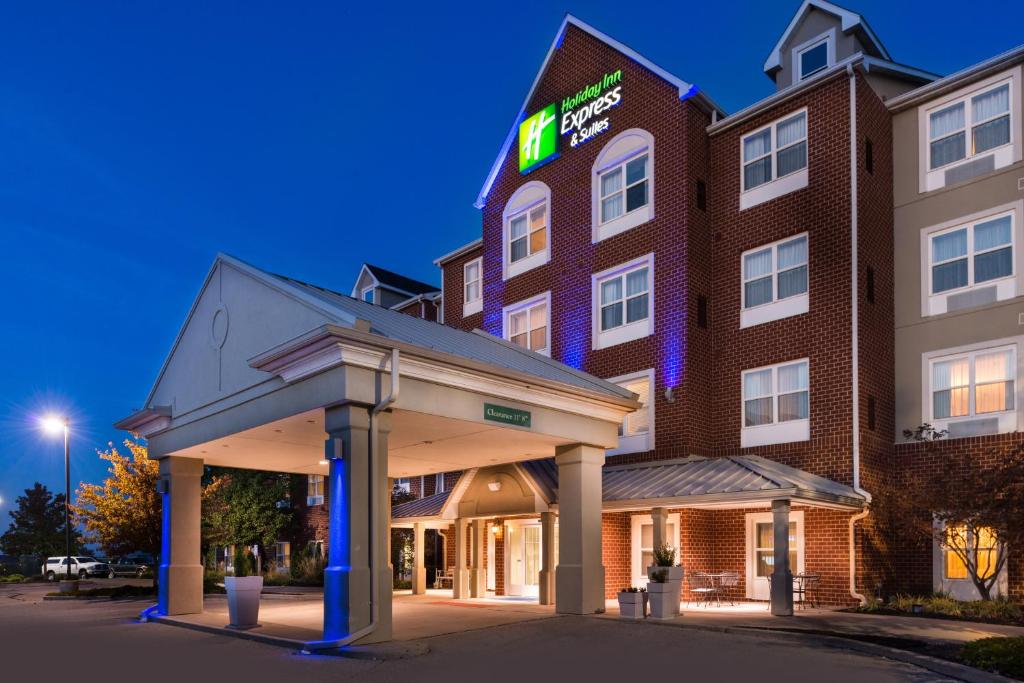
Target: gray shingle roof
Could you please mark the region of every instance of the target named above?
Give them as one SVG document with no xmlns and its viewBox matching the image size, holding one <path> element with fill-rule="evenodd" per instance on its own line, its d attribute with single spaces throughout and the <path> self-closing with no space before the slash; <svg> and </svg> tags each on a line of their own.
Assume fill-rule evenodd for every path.
<svg viewBox="0 0 1024 683">
<path fill-rule="evenodd" d="M 287 286 L 296 288 L 322 302 L 326 308 L 338 310 L 338 322 L 346 324 L 354 317 L 369 322 L 371 332 L 395 340 L 511 370 L 591 391 L 596 391 L 620 398 L 635 398 L 633 393 L 615 384 L 595 377 L 481 331 L 467 332 L 364 302 L 349 296 L 291 278 L 261 271 Z"/>
<path fill-rule="evenodd" d="M 675 460 L 656 461 L 647 463 L 604 467 L 602 501 L 609 503 L 677 498 L 688 498 L 690 502 L 751 498 L 785 495 L 860 507 L 864 501 L 851 487 L 759 456 L 744 455 L 714 458 L 692 457 Z M 543 487 L 557 491 L 558 471 L 553 458 L 520 464 Z"/>
<path fill-rule="evenodd" d="M 397 520 L 413 518 L 432 517 L 440 514 L 451 492 L 451 490 L 410 501 L 397 505 L 392 508 L 392 519 Z"/>
<path fill-rule="evenodd" d="M 372 264 L 366 263 L 366 267 L 381 285 L 398 289 L 414 295 L 423 294 L 440 291 L 440 288 L 430 284 L 410 278 L 395 272 Z"/>
</svg>

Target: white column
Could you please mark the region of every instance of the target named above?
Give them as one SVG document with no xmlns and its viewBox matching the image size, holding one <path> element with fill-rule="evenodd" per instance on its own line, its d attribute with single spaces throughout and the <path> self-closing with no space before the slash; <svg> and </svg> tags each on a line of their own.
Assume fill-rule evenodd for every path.
<svg viewBox="0 0 1024 683">
<path fill-rule="evenodd" d="M 788 499 L 772 500 L 773 528 L 774 544 L 773 548 L 774 564 L 771 583 L 770 606 L 772 615 L 781 616 L 793 616 L 793 583 L 791 570 L 789 566 L 789 523 L 790 503 Z"/>
<path fill-rule="evenodd" d="M 602 564 L 601 531 L 602 487 L 602 469 L 605 459 L 604 449 L 581 444 L 559 447 L 556 451 L 556 460 L 559 470 L 559 563 L 556 569 L 556 612 L 570 614 L 589 614 L 604 612 L 604 568 Z"/>
<path fill-rule="evenodd" d="M 203 460 L 177 457 L 165 457 L 159 461 L 159 484 L 162 500 L 162 544 L 159 571 L 159 613 L 166 615 L 197 614 L 203 612 L 203 568 L 200 562 L 201 479 L 203 472 Z"/>
<path fill-rule="evenodd" d="M 325 410 L 326 454 L 330 462 L 328 507 L 329 525 L 328 565 L 325 569 L 324 590 L 324 640 L 339 640 L 368 627 L 376 612 L 377 625 L 373 632 L 357 642 L 365 643 L 389 640 L 391 636 L 392 571 L 388 554 L 390 530 L 389 525 L 390 496 L 387 474 L 387 439 L 390 428 L 390 415 L 382 414 L 375 416 L 377 443 L 371 445 L 371 426 L 368 406 L 346 404 Z M 378 521 L 379 534 L 371 539 L 370 522 L 374 516 Z M 376 481 L 370 481 L 373 458 L 377 460 Z M 376 591 L 371 578 L 376 574 Z"/>
<path fill-rule="evenodd" d="M 466 559 L 467 521 L 461 518 L 455 519 L 455 565 L 453 577 L 453 598 L 458 599 L 463 599 L 469 597 L 468 590 L 468 578 L 466 566 Z"/>
<path fill-rule="evenodd" d="M 550 605 L 555 603 L 555 573 L 554 569 L 555 543 L 555 516 L 553 512 L 547 511 L 540 514 L 542 535 L 541 541 L 542 547 L 542 565 L 539 574 L 539 603 L 543 605 Z"/>
<path fill-rule="evenodd" d="M 652 509 L 653 533 L 653 547 L 657 548 L 663 545 L 668 544 L 675 548 L 676 543 L 669 543 L 667 531 L 668 509 L 664 507 L 657 507 Z"/>
<path fill-rule="evenodd" d="M 424 564 L 424 554 L 425 528 L 422 523 L 414 523 L 413 528 L 414 543 L 412 585 L 412 594 L 421 594 L 425 593 L 426 585 L 426 572 Z"/>
<path fill-rule="evenodd" d="M 484 560 L 485 540 L 485 519 L 475 519 L 472 523 L 472 549 L 470 579 L 470 596 L 474 598 L 481 598 L 486 597 L 486 569 Z"/>
</svg>

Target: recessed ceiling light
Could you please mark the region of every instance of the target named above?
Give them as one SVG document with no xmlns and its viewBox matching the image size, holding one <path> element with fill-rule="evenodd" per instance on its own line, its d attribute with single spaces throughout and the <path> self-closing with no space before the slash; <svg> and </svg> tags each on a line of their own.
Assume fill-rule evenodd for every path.
<svg viewBox="0 0 1024 683">
<path fill-rule="evenodd" d="M 329 464 L 329 461 L 325 459 L 319 461 L 319 465 L 324 466 Z"/>
<path fill-rule="evenodd" d="M 273 431 L 277 433 L 283 433 L 283 430 L 279 429 L 274 429 Z"/>
</svg>

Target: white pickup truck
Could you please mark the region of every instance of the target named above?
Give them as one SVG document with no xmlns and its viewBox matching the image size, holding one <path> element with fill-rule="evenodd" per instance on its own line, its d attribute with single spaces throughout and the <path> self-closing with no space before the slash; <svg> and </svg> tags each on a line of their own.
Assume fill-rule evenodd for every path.
<svg viewBox="0 0 1024 683">
<path fill-rule="evenodd" d="M 92 576 L 107 576 L 110 570 L 109 565 L 90 556 L 70 556 L 70 576 L 82 579 Z M 48 557 L 42 568 L 42 573 L 48 581 L 54 581 L 68 576 L 68 557 Z"/>
</svg>

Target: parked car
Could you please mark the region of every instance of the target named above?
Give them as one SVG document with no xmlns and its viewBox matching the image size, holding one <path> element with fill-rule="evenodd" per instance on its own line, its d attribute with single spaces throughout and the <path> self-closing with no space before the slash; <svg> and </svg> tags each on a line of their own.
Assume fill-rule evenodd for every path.
<svg viewBox="0 0 1024 683">
<path fill-rule="evenodd" d="M 109 565 L 89 556 L 73 556 L 69 559 L 71 563 L 70 574 L 82 579 L 92 576 L 108 576 L 110 569 Z M 54 581 L 68 574 L 67 557 L 48 557 L 42 568 L 42 573 L 48 581 Z"/>
<path fill-rule="evenodd" d="M 108 578 L 114 578 L 117 576 L 127 576 L 142 577 L 149 568 L 147 564 L 140 562 L 138 557 L 121 557 L 113 560 L 109 564 Z"/>
</svg>

